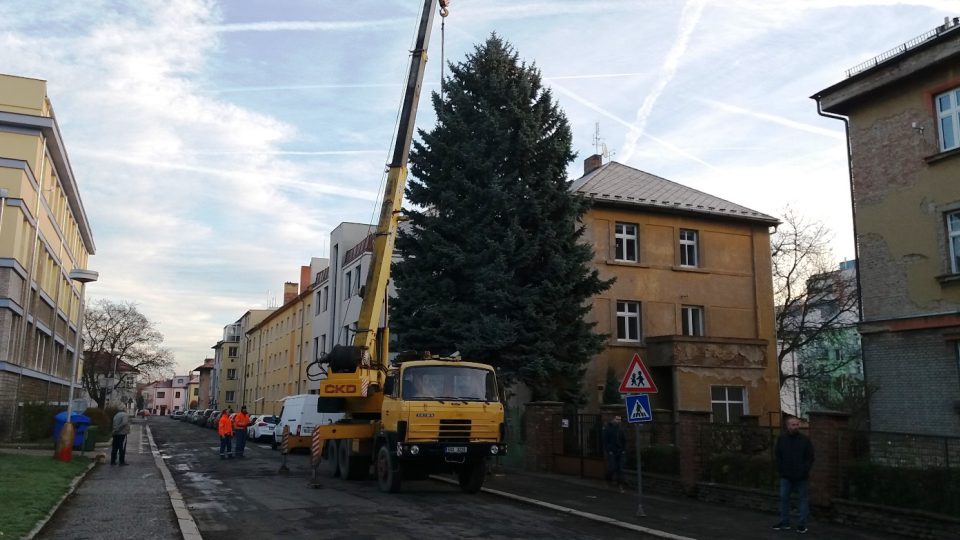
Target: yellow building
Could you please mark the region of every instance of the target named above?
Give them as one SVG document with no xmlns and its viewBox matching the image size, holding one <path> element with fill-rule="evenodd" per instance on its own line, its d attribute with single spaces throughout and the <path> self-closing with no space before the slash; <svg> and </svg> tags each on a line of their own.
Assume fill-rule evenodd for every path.
<svg viewBox="0 0 960 540">
<path fill-rule="evenodd" d="M 224 327 L 223 339 L 214 346 L 215 354 L 213 361 L 213 373 L 211 377 L 209 394 L 211 408 L 239 410 L 244 402 L 245 372 L 250 349 L 250 345 L 246 338 L 246 333 L 248 329 L 258 324 L 273 312 L 273 309 L 254 309 L 248 311 L 235 322 Z"/>
<path fill-rule="evenodd" d="M 310 283 L 285 283 L 284 305 L 245 332 L 248 346 L 244 375 L 244 402 L 251 414 L 279 414 L 283 397 L 307 392 L 307 366 L 311 360 L 312 324 L 308 319 L 313 303 Z"/>
<path fill-rule="evenodd" d="M 43 81 L 0 74 L 0 439 L 5 439 L 18 429 L 18 403 L 33 401 L 66 402 L 78 321 L 81 289 L 67 277 L 73 269 L 87 269 L 88 257 L 96 251 L 92 235 L 64 143 Z"/>
<path fill-rule="evenodd" d="M 609 367 L 613 367 L 618 384 L 634 354 L 640 354 L 660 391 L 652 398 L 654 409 L 712 411 L 714 421 L 737 422 L 743 416 L 758 416 L 761 423 L 779 422 L 779 381 L 776 357 L 769 231 L 779 223 L 777 219 L 616 162 L 601 165 L 601 156 L 593 156 L 585 162 L 585 174 L 570 187 L 594 203 L 583 219 L 586 230 L 584 240 L 594 245 L 594 264 L 602 279 L 617 278 L 613 286 L 593 299 L 591 318 L 597 323 L 596 332 L 608 335 L 607 347 L 587 368 L 586 379 L 589 407 L 595 409 L 601 401 Z"/>
<path fill-rule="evenodd" d="M 199 376 L 191 374 L 191 379 L 188 384 L 186 393 L 185 410 L 195 409 L 198 408 L 200 401 L 200 383 Z"/>
</svg>

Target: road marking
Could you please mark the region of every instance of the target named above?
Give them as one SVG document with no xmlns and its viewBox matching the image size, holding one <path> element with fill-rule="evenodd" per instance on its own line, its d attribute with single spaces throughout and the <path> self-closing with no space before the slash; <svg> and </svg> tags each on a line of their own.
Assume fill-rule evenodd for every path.
<svg viewBox="0 0 960 540">
<path fill-rule="evenodd" d="M 671 540 L 696 540 L 690 537 L 686 537 L 621 521 L 604 516 L 574 509 L 538 500 L 484 487 L 482 491 L 488 493 L 572 515 L 643 533 L 660 538 Z M 431 474 L 430 478 L 453 485 L 458 485 L 458 481 Z"/>
</svg>

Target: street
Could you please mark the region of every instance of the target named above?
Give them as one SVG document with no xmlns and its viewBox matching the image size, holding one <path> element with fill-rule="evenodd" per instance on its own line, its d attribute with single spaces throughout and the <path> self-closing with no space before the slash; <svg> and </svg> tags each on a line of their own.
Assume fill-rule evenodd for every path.
<svg viewBox="0 0 960 540">
<path fill-rule="evenodd" d="M 432 480 L 405 483 L 400 494 L 381 494 L 373 480 L 349 482 L 324 476 L 321 489 L 309 489 L 309 456 L 305 454 L 288 455 L 289 476 L 278 475 L 281 455 L 266 443 L 249 442 L 244 459 L 220 460 L 218 453 L 218 438 L 214 430 L 164 418 L 150 418 L 149 423 L 156 443 L 205 539 L 233 539 L 274 537 L 293 538 L 516 538 L 638 538 L 638 533 L 589 520 L 527 505 L 484 493 L 473 495 L 464 494 L 455 486 Z"/>
</svg>

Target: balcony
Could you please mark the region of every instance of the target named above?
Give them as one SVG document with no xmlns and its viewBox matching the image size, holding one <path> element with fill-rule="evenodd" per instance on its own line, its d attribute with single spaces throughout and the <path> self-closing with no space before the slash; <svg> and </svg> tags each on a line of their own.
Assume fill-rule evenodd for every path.
<svg viewBox="0 0 960 540">
<path fill-rule="evenodd" d="M 759 339 L 725 338 L 719 337 L 669 336 L 656 336 L 646 338 L 647 352 L 646 364 L 651 367 L 682 367 L 757 369 L 764 369 L 767 364 L 767 341 Z"/>
</svg>

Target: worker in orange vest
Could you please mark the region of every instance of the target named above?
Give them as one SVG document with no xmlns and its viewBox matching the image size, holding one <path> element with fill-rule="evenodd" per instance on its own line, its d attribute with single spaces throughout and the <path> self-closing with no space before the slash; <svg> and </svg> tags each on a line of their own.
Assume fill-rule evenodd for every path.
<svg viewBox="0 0 960 540">
<path fill-rule="evenodd" d="M 235 444 L 236 456 L 240 458 L 244 457 L 244 453 L 247 434 L 247 428 L 250 423 L 250 417 L 247 413 L 246 407 L 242 405 L 241 411 L 235 414 L 233 418 L 234 437 L 236 442 Z"/>
<path fill-rule="evenodd" d="M 218 425 L 218 433 L 220 437 L 220 455 L 221 459 L 233 458 L 233 454 L 231 446 L 231 442 L 233 434 L 233 426 L 228 412 L 225 408 L 219 416 Z"/>
</svg>

